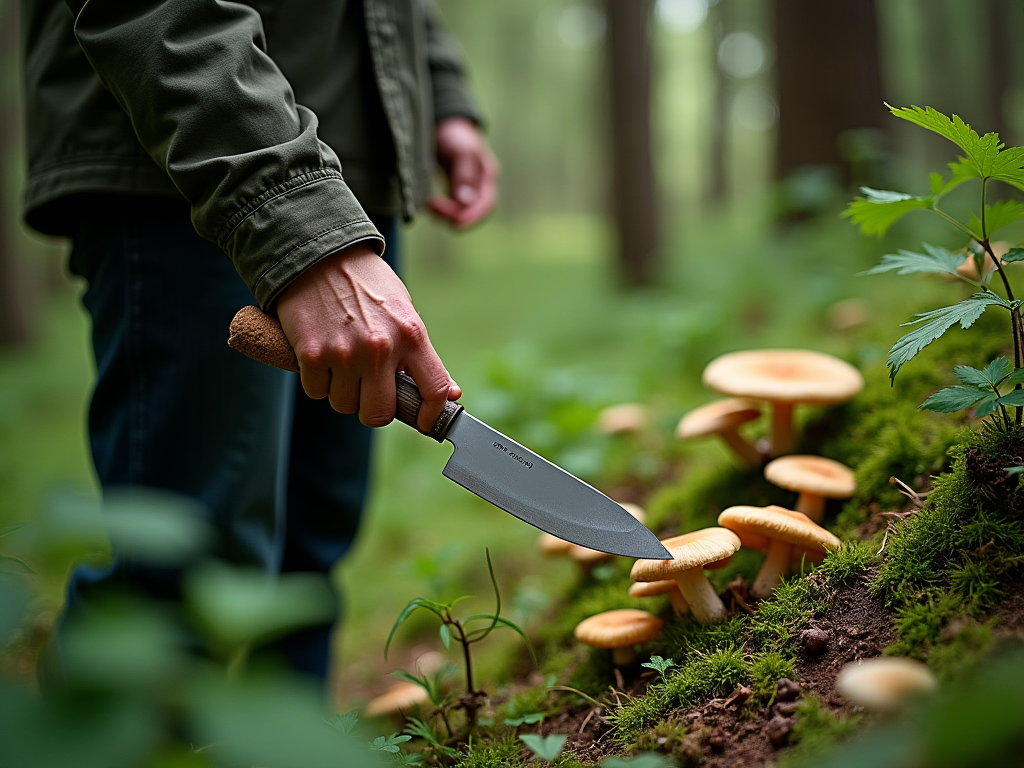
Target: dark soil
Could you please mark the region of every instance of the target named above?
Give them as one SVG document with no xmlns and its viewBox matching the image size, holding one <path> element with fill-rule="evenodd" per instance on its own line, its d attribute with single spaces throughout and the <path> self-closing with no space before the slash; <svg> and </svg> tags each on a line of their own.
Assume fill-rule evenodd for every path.
<svg viewBox="0 0 1024 768">
<path fill-rule="evenodd" d="M 1010 517 L 1018 518 L 1024 515 L 1024 494 L 1018 493 L 1017 488 L 1021 476 L 1007 473 L 1006 468 L 1024 465 L 1024 447 L 1007 448 L 994 457 L 977 448 L 968 448 L 965 453 L 967 477 L 975 488 L 985 488 L 992 496 L 994 503 Z"/>
</svg>

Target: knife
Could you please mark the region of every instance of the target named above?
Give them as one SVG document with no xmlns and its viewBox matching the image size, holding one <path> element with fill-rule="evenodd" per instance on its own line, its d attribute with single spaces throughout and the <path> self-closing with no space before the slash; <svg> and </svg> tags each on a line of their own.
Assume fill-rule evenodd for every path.
<svg viewBox="0 0 1024 768">
<path fill-rule="evenodd" d="M 529 524 L 560 538 L 589 548 L 623 556 L 648 559 L 671 559 L 671 555 L 652 532 L 606 495 L 471 415 L 460 404 L 449 401 L 432 429 L 426 434 L 439 442 L 447 440 L 456 447 L 441 474 L 473 493 Z M 297 359 L 277 319 L 251 305 L 238 310 L 230 326 L 229 346 L 256 360 L 282 369 L 299 372 Z M 412 378 L 399 371 L 396 375 L 397 400 L 396 419 L 415 428 L 422 398 Z"/>
</svg>

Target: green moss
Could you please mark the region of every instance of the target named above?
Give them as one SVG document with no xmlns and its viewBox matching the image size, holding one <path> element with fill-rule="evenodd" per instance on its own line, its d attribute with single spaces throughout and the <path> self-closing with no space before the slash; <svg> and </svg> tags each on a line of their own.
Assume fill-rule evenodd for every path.
<svg viewBox="0 0 1024 768">
<path fill-rule="evenodd" d="M 923 602 L 910 603 L 896 612 L 894 622 L 899 640 L 886 650 L 886 654 L 926 659 L 931 646 L 938 642 L 941 632 L 949 621 L 965 616 L 965 608 L 958 596 L 948 591 L 930 594 Z"/>
<path fill-rule="evenodd" d="M 816 608 L 821 607 L 815 598 L 814 590 L 805 578 L 796 577 L 783 581 L 773 592 L 772 596 L 759 604 L 753 618 L 753 636 L 761 650 L 786 652 L 793 649 L 791 634 L 801 628 Z"/>
<path fill-rule="evenodd" d="M 599 649 L 593 649 L 582 663 L 575 667 L 568 679 L 566 685 L 592 697 L 597 697 L 607 692 L 609 686 L 614 680 L 614 668 L 612 663 L 610 651 Z"/>
<path fill-rule="evenodd" d="M 635 744 L 643 730 L 659 722 L 668 709 L 663 696 L 655 686 L 640 697 L 630 697 L 609 713 L 608 720 L 614 726 L 616 743 L 623 748 L 627 748 Z"/>
<path fill-rule="evenodd" d="M 498 719 L 499 723 L 505 718 L 516 718 L 535 713 L 544 713 L 548 711 L 550 704 L 550 690 L 544 685 L 518 691 L 508 700 L 501 709 Z"/>
<path fill-rule="evenodd" d="M 685 663 L 692 655 L 723 649 L 742 648 L 749 633 L 749 617 L 738 613 L 727 621 L 717 624 L 701 625 L 689 617 L 668 624 L 660 638 L 653 645 L 663 657 L 672 658 L 679 664 Z"/>
<path fill-rule="evenodd" d="M 835 590 L 851 585 L 864 575 L 867 569 L 877 561 L 877 546 L 870 542 L 855 541 L 847 541 L 839 549 L 829 552 L 815 571 L 828 589 Z"/>
<path fill-rule="evenodd" d="M 755 655 L 751 664 L 752 689 L 754 693 L 754 702 L 761 706 L 766 706 L 773 702 L 777 691 L 777 683 L 782 678 L 795 678 L 795 670 L 793 658 L 778 652 L 768 652 Z"/>
<path fill-rule="evenodd" d="M 777 768 L 793 768 L 797 766 L 812 765 L 815 757 L 830 745 L 849 735 L 859 727 L 862 715 L 833 715 L 815 696 L 805 695 L 796 709 L 796 719 L 789 739 L 793 746 L 781 754 L 777 762 Z"/>
<path fill-rule="evenodd" d="M 511 737 L 506 739 L 498 739 L 487 741 L 474 740 L 466 747 L 466 751 L 454 768 L 526 768 L 528 762 L 524 759 L 522 743 L 516 739 Z"/>
<path fill-rule="evenodd" d="M 928 656 L 928 663 L 941 683 L 945 683 L 963 677 L 964 673 L 976 667 L 983 657 L 990 653 L 994 645 L 992 633 L 993 621 L 982 623 L 969 619 L 954 621 L 947 625 L 941 637 L 942 642 L 932 647 Z"/>
</svg>

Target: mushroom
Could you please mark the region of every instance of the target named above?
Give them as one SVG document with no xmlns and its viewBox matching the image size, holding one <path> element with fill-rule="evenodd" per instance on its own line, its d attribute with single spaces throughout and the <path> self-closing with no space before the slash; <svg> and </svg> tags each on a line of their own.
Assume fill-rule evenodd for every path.
<svg viewBox="0 0 1024 768">
<path fill-rule="evenodd" d="M 764 471 L 765 478 L 774 484 L 785 489 L 799 493 L 795 509 L 819 524 L 823 520 L 826 499 L 842 499 L 851 497 L 856 492 L 856 482 L 853 470 L 842 463 L 822 457 L 805 455 L 790 455 L 775 459 L 766 465 Z"/>
<path fill-rule="evenodd" d="M 550 556 L 558 556 L 568 554 L 570 549 L 573 545 L 572 543 L 559 538 L 549 533 L 545 532 L 538 538 L 538 548 L 542 554 Z"/>
<path fill-rule="evenodd" d="M 690 612 L 689 604 L 679 588 L 675 580 L 671 579 L 648 582 L 635 582 L 628 588 L 628 593 L 631 597 L 640 598 L 667 594 L 677 616 L 683 616 Z M 721 560 L 706 564 L 704 568 L 708 570 L 722 568 L 731 563 L 732 555 Z M 666 545 L 674 539 L 669 539 L 662 543 Z"/>
<path fill-rule="evenodd" d="M 975 282 L 981 281 L 983 275 L 979 273 L 976 260 L 973 253 L 968 251 L 966 258 L 955 270 L 960 276 Z M 1001 260 L 1010 249 L 1009 243 L 1000 241 L 989 243 L 994 255 Z M 985 252 L 982 259 L 984 272 L 988 273 L 997 268 L 992 256 Z"/>
<path fill-rule="evenodd" d="M 737 455 L 752 467 L 760 467 L 764 462 L 764 458 L 757 448 L 737 431 L 739 426 L 760 417 L 761 413 L 759 406 L 752 401 L 739 398 L 731 398 L 710 403 L 691 411 L 682 418 L 677 427 L 676 434 L 679 439 L 691 439 L 711 435 L 717 435 L 728 444 Z"/>
<path fill-rule="evenodd" d="M 694 618 L 701 624 L 713 623 L 724 620 L 726 613 L 724 605 L 703 573 L 704 566 L 729 557 L 740 548 L 740 539 L 732 532 L 723 528 L 712 527 L 662 541 L 672 556 L 673 560 L 637 560 L 630 573 L 632 580 L 645 582 L 674 579 L 689 605 Z"/>
<path fill-rule="evenodd" d="M 720 525 L 736 533 L 748 549 L 767 550 L 767 555 L 750 589 L 750 594 L 757 598 L 766 598 L 789 571 L 792 560 L 805 551 L 812 555 L 840 547 L 841 543 L 837 537 L 815 523 L 802 513 L 775 506 L 764 507 L 734 506 L 723 511 L 717 519 Z"/>
<path fill-rule="evenodd" d="M 574 543 L 569 543 L 566 551 L 570 558 L 577 562 L 585 572 L 589 572 L 595 565 L 611 559 L 614 555 L 598 550 L 591 549 Z M 627 502 L 618 502 L 620 506 L 641 523 L 645 523 L 646 517 L 646 512 L 641 506 Z"/>
<path fill-rule="evenodd" d="M 611 435 L 625 434 L 639 431 L 647 425 L 647 411 L 644 405 L 633 403 L 625 403 L 605 408 L 598 413 L 596 421 L 598 431 L 604 434 Z"/>
<path fill-rule="evenodd" d="M 409 709 L 416 709 L 429 702 L 429 696 L 423 687 L 404 681 L 393 686 L 386 692 L 370 701 L 364 709 L 363 714 L 365 718 L 385 717 L 400 714 Z"/>
<path fill-rule="evenodd" d="M 616 609 L 592 616 L 579 623 L 574 631 L 574 636 L 581 642 L 592 647 L 613 650 L 613 663 L 617 666 L 625 666 L 635 661 L 636 655 L 633 646 L 649 641 L 661 631 L 663 624 L 661 620 L 649 612 L 637 609 Z"/>
<path fill-rule="evenodd" d="M 836 680 L 836 690 L 852 704 L 877 712 L 891 712 L 897 710 L 911 697 L 934 692 L 938 686 L 934 676 L 926 664 L 918 660 L 902 657 L 878 657 L 847 664 L 841 669 Z"/>
<path fill-rule="evenodd" d="M 650 597 L 667 594 L 677 616 L 682 616 L 689 613 L 690 608 L 686 599 L 682 594 L 676 582 L 672 579 L 647 582 L 634 582 L 628 589 L 629 596 L 637 598 Z"/>
<path fill-rule="evenodd" d="M 744 351 L 724 355 L 712 361 L 703 371 L 703 381 L 706 386 L 722 394 L 768 401 L 772 404 L 771 455 L 776 456 L 793 452 L 792 411 L 795 404 L 829 405 L 845 402 L 860 392 L 864 384 L 863 378 L 857 369 L 842 360 L 820 352 L 784 349 Z"/>
</svg>

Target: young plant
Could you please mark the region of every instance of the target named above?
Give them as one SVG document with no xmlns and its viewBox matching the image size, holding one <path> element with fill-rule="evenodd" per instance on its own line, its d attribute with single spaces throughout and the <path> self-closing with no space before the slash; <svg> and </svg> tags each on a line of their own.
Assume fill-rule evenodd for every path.
<svg viewBox="0 0 1024 768">
<path fill-rule="evenodd" d="M 666 659 L 660 656 L 652 656 L 649 662 L 645 662 L 641 664 L 642 667 L 651 669 L 658 672 L 662 681 L 664 680 L 668 669 L 677 666 L 672 658 Z"/>
<path fill-rule="evenodd" d="M 430 611 L 440 620 L 439 634 L 445 649 L 450 648 L 453 637 L 461 646 L 466 679 L 466 693 L 460 697 L 458 706 L 466 711 L 470 730 L 476 722 L 476 712 L 482 704 L 483 694 L 474 685 L 471 646 L 483 640 L 496 628 L 508 628 L 519 634 L 526 643 L 535 665 L 536 657 L 532 644 L 522 628 L 512 621 L 501 616 L 501 598 L 488 548 L 486 555 L 489 575 L 494 592 L 496 605 L 493 613 L 479 613 L 460 619 L 453 614 L 454 607 L 471 596 L 461 596 L 446 604 L 439 603 L 421 598 L 414 598 L 403 609 L 391 630 L 385 646 L 385 659 L 395 633 L 400 625 L 416 610 L 420 608 Z M 428 694 L 432 691 L 418 678 L 409 674 L 406 679 L 427 688 Z M 470 628 L 481 621 L 484 625 Z"/>
<path fill-rule="evenodd" d="M 920 406 L 949 413 L 981 402 L 981 415 L 992 414 L 998 407 L 1007 428 L 1010 422 L 1006 406 L 1016 406 L 1015 424 L 1021 424 L 1024 395 L 1018 395 L 1024 351 L 1024 330 L 1021 319 L 1021 301 L 1016 299 L 1003 266 L 1024 259 L 1024 248 L 1015 248 L 1000 257 L 995 254 L 991 242 L 992 233 L 1024 218 L 1024 203 L 1008 200 L 988 204 L 989 182 L 999 182 L 1024 191 L 1024 147 L 1005 147 L 995 132 L 981 136 L 955 114 L 951 118 L 929 107 L 890 108 L 892 114 L 952 141 L 964 154 L 951 164 L 949 179 L 938 173 L 930 174 L 930 193 L 922 196 L 864 188 L 843 214 L 865 233 L 880 236 L 908 212 L 928 209 L 941 217 L 968 239 L 964 250 L 955 252 L 925 243 L 922 253 L 901 250 L 896 254 L 886 254 L 878 265 L 864 274 L 876 274 L 893 271 L 900 275 L 916 273 L 947 274 L 972 286 L 977 292 L 959 303 L 917 315 L 905 325 L 918 326 L 898 340 L 890 351 L 887 362 L 891 381 L 905 363 L 956 324 L 969 329 L 990 306 L 1008 311 L 1014 356 L 1012 373 L 995 360 L 984 372 L 973 369 L 956 374 L 969 388 L 952 387 L 931 397 Z M 972 213 L 964 223 L 938 206 L 943 197 L 967 181 L 980 182 L 980 213 Z M 997 274 L 1005 296 L 997 294 L 989 284 Z M 974 261 L 975 272 L 969 276 L 961 267 L 968 258 Z M 999 394 L 998 387 L 1014 389 L 1014 393 Z"/>
<path fill-rule="evenodd" d="M 518 737 L 534 754 L 537 758 L 552 763 L 561 753 L 567 739 L 567 735 L 555 735 L 543 736 L 536 734 L 526 734 Z"/>
</svg>

